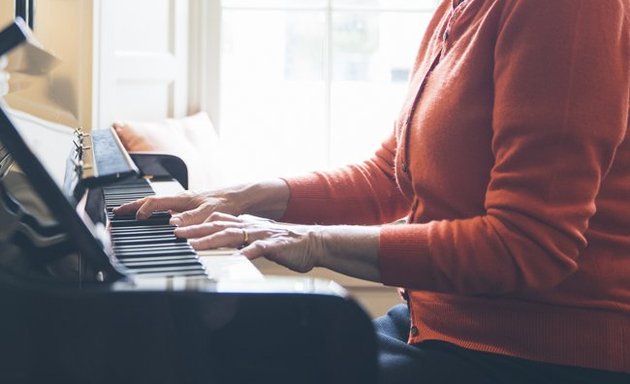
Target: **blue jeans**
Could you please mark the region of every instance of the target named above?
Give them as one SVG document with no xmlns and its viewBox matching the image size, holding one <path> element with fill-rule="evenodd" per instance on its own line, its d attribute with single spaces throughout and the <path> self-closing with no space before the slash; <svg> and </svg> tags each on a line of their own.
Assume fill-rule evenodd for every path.
<svg viewBox="0 0 630 384">
<path fill-rule="evenodd" d="M 384 316 L 374 320 L 379 349 L 380 384 L 409 383 L 435 384 L 460 383 L 558 384 L 573 383 L 585 384 L 589 383 L 606 384 L 630 384 L 630 374 L 611 372 L 585 368 L 536 362 L 507 356 L 469 350 L 442 341 L 427 341 L 417 345 L 406 344 L 410 324 L 408 307 L 402 304 L 394 307 Z"/>
</svg>

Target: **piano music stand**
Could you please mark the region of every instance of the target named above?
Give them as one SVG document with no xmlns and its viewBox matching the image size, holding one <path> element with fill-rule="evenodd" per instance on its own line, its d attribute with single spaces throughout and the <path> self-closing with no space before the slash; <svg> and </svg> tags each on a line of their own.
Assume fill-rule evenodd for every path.
<svg viewBox="0 0 630 384">
<path fill-rule="evenodd" d="M 31 33 L 27 26 L 22 18 L 18 17 L 6 28 L 0 32 L 0 56 L 4 55 L 19 45 L 29 40 Z"/>
<path fill-rule="evenodd" d="M 25 20 L 32 31 L 34 24 L 34 12 L 35 14 L 34 5 L 34 0 L 15 0 L 15 14 L 16 18 L 19 17 Z"/>
</svg>

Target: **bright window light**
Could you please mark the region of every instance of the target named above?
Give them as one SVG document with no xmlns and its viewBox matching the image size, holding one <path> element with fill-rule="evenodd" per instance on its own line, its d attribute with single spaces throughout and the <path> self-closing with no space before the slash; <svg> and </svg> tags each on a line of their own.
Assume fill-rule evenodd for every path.
<svg viewBox="0 0 630 384">
<path fill-rule="evenodd" d="M 221 138 L 223 147 L 230 155 L 232 182 L 298 174 L 313 170 L 327 169 L 363 160 L 372 155 L 390 131 L 406 91 L 406 82 L 421 38 L 436 5 L 436 0 L 224 0 L 221 7 L 220 96 Z"/>
</svg>

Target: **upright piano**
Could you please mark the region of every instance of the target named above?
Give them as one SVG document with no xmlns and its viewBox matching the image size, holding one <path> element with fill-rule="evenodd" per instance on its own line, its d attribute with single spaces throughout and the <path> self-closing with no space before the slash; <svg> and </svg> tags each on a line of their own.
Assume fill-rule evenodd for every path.
<svg viewBox="0 0 630 384">
<path fill-rule="evenodd" d="M 112 217 L 111 207 L 150 194 L 173 193 L 186 187 L 186 166 L 177 158 L 165 155 L 129 155 L 110 129 L 72 132 L 32 113 L 32 103 L 17 93 L 6 95 L 0 103 L 0 330 L 0 383 L 372 383 L 377 381 L 376 343 L 371 321 L 359 305 L 335 282 L 309 278 L 287 279 L 262 276 L 248 261 L 226 249 L 197 254 L 185 240 L 175 238 L 166 213 L 157 213 L 148 221 L 137 222 L 134 217 Z M 11 67 L 12 54 L 25 47 L 19 58 L 51 62 L 19 18 L 0 34 L 0 61 Z M 55 147 L 47 146 L 47 135 L 56 136 Z M 59 150 L 68 154 L 60 162 Z"/>
</svg>

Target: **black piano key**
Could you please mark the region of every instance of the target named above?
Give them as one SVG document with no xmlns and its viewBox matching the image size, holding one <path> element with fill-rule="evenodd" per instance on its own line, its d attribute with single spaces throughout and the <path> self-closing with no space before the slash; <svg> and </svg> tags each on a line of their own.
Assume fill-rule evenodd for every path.
<svg viewBox="0 0 630 384">
<path fill-rule="evenodd" d="M 145 225 L 164 225 L 169 223 L 170 218 L 157 217 L 157 218 L 150 217 L 150 218 L 141 221 L 141 222 L 135 219 L 128 219 L 130 220 L 125 219 L 115 220 L 111 222 L 112 227 L 116 228 L 117 227 L 133 226 L 141 223 Z"/>
<path fill-rule="evenodd" d="M 125 260 L 122 264 L 129 268 L 146 268 L 162 266 L 166 267 L 167 266 L 171 267 L 184 266 L 203 266 L 198 260 L 190 260 L 186 261 L 176 260 L 154 260 L 149 262 L 145 261 L 138 261 L 130 262 Z"/>
<path fill-rule="evenodd" d="M 195 260 L 199 260 L 198 256 L 194 255 L 182 255 L 178 256 L 167 256 L 149 257 L 129 258 L 121 259 L 121 262 L 127 263 L 128 262 L 134 262 L 146 260 L 147 262 L 165 260 L 188 260 L 192 261 Z"/>
<path fill-rule="evenodd" d="M 186 242 L 186 239 L 178 238 L 173 235 L 167 235 L 161 234 L 163 235 L 141 236 L 136 236 L 129 238 L 114 239 L 114 245 L 118 246 L 142 244 L 143 245 L 159 243 L 159 244 L 168 243 L 179 242 L 183 243 Z"/>
<path fill-rule="evenodd" d="M 169 250 L 147 251 L 143 250 L 141 251 L 115 251 L 118 258 L 121 260 L 129 258 L 139 258 L 156 257 L 179 256 L 194 256 L 197 254 L 192 250 Z"/>
<path fill-rule="evenodd" d="M 171 243 L 149 244 L 135 244 L 119 245 L 115 243 L 113 245 L 114 250 L 118 252 L 127 251 L 144 251 L 149 252 L 163 250 L 185 250 L 183 251 L 194 250 L 187 242 L 173 242 Z"/>
<path fill-rule="evenodd" d="M 156 231 L 169 231 L 171 232 L 177 227 L 172 225 L 168 224 L 166 225 L 144 226 L 142 225 L 121 227 L 115 228 L 111 228 L 111 233 L 116 234 L 124 235 L 128 233 L 139 233 Z"/>
<path fill-rule="evenodd" d="M 167 273 L 173 272 L 192 271 L 201 272 L 206 270 L 201 266 L 183 266 L 179 267 L 165 267 L 143 268 L 128 268 L 139 274 L 152 273 L 158 272 Z"/>
<path fill-rule="evenodd" d="M 188 251 L 178 250 L 155 250 L 147 252 L 148 251 L 115 251 L 116 256 L 121 259 L 132 257 L 149 257 L 162 256 L 185 255 L 195 255 L 196 253 L 192 250 Z"/>
<path fill-rule="evenodd" d="M 176 243 L 186 242 L 186 239 L 182 238 L 176 237 L 172 231 L 170 232 L 162 232 L 154 233 L 146 232 L 136 233 L 116 234 L 112 236 L 112 239 L 115 244 L 123 245 L 128 244 L 128 245 L 145 243 L 150 244 L 153 239 L 161 243 L 169 242 Z M 160 241 L 160 239 L 164 239 L 168 241 Z"/>
<path fill-rule="evenodd" d="M 104 194 L 107 198 L 116 197 L 126 197 L 132 195 L 141 195 L 141 198 L 153 195 L 152 193 L 143 188 L 126 188 L 128 189 L 106 190 L 105 189 Z"/>
<path fill-rule="evenodd" d="M 149 183 L 146 179 L 137 179 L 130 182 L 126 182 L 118 183 L 114 185 L 109 185 L 102 188 L 106 191 L 120 190 L 129 189 L 133 189 L 146 188 L 151 191 L 153 191 Z"/>
<path fill-rule="evenodd" d="M 186 239 L 175 237 L 174 230 L 178 227 L 168 224 L 171 216 L 167 211 L 155 212 L 151 217 L 145 220 L 137 220 L 135 215 L 113 215 L 113 209 L 123 204 L 155 194 L 147 180 L 141 179 L 104 187 L 103 191 L 114 254 L 121 264 L 127 268 L 129 274 L 134 275 L 167 277 L 172 276 L 207 276 L 207 273 L 196 252 L 190 245 Z"/>
<path fill-rule="evenodd" d="M 133 215 L 112 215 L 111 219 L 114 221 L 123 220 L 135 220 L 140 224 L 146 221 L 147 220 L 137 220 L 135 214 L 131 214 Z M 157 212 L 153 212 L 149 219 L 170 219 L 171 215 L 168 212 L 164 211 L 155 211 Z"/>
<path fill-rule="evenodd" d="M 178 249 L 156 250 L 158 249 L 150 250 L 117 250 L 116 248 L 115 252 L 118 258 L 122 260 L 128 258 L 138 258 L 176 256 L 195 256 L 196 252 L 192 249 Z"/>
<path fill-rule="evenodd" d="M 136 250 L 140 251 L 144 250 L 148 251 L 155 250 L 178 249 L 188 250 L 193 248 L 187 242 L 183 242 L 161 243 L 157 244 L 153 243 L 147 244 L 136 244 L 120 245 L 114 242 L 113 248 L 119 251 L 130 250 L 128 251 Z"/>
<path fill-rule="evenodd" d="M 146 193 L 141 191 L 122 191 L 119 193 L 109 193 L 105 194 L 105 196 L 108 201 L 109 202 L 115 200 L 130 200 L 135 198 L 140 199 L 148 196 L 147 195 Z"/>
<path fill-rule="evenodd" d="M 120 231 L 112 232 L 112 236 L 122 239 L 133 237 L 139 237 L 162 236 L 175 236 L 175 233 L 173 231 L 174 228 L 170 228 L 156 229 L 154 231 L 148 230 L 137 230 L 133 228 L 129 228 L 125 231 Z"/>
<path fill-rule="evenodd" d="M 105 192 L 119 191 L 124 190 L 143 189 L 153 192 L 153 190 L 148 181 L 144 180 L 136 180 L 136 182 L 128 184 L 120 183 L 113 185 L 102 187 Z"/>
</svg>

